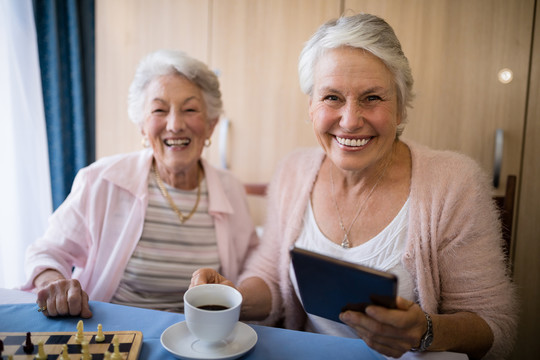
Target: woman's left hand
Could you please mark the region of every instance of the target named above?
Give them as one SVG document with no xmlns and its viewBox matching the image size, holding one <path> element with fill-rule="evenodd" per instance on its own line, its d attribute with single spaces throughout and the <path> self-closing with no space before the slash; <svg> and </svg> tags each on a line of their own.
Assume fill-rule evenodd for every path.
<svg viewBox="0 0 540 360">
<path fill-rule="evenodd" d="M 373 305 L 367 307 L 365 313 L 349 311 L 340 314 L 340 319 L 346 324 L 355 330 L 358 336 L 365 341 L 368 346 L 373 349 L 384 355 L 398 358 L 411 349 L 419 346 L 421 338 L 427 329 L 427 322 L 424 314 L 419 305 L 398 296 L 396 309 L 390 309 Z"/>
</svg>

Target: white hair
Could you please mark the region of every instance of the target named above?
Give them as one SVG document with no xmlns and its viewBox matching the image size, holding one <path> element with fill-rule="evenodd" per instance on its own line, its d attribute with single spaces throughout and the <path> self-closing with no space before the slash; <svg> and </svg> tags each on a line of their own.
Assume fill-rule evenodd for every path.
<svg viewBox="0 0 540 360">
<path fill-rule="evenodd" d="M 128 97 L 128 115 L 131 121 L 140 126 L 144 121 L 144 110 L 145 92 L 146 88 L 151 81 L 157 77 L 172 74 L 181 74 L 194 83 L 201 89 L 207 110 L 207 120 L 214 119 L 222 114 L 223 108 L 219 86 L 219 82 L 216 74 L 209 69 L 206 64 L 192 57 L 181 51 L 165 50 L 159 50 L 145 56 L 139 64 L 129 90 Z"/>
<path fill-rule="evenodd" d="M 380 18 L 369 14 L 358 14 L 351 16 L 345 16 L 327 22 L 320 27 L 305 45 L 300 55 L 298 68 L 301 90 L 308 95 L 312 97 L 314 81 L 314 68 L 318 60 L 327 50 L 345 46 L 368 51 L 380 59 L 387 67 L 393 75 L 397 93 L 398 107 L 402 121 L 398 129 L 398 136 L 402 133 L 407 117 L 407 107 L 411 107 L 414 96 L 413 89 L 413 78 L 409 63 L 402 50 L 401 45 L 390 25 Z"/>
</svg>

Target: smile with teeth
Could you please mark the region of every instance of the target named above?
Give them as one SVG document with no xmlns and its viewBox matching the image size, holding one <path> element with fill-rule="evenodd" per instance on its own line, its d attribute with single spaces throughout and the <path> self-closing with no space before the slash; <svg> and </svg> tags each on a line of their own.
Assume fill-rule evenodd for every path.
<svg viewBox="0 0 540 360">
<path fill-rule="evenodd" d="M 335 137 L 339 144 L 346 146 L 355 147 L 365 146 L 371 139 L 371 138 L 360 139 L 356 139 L 342 138 L 337 136 Z"/>
<path fill-rule="evenodd" d="M 168 146 L 186 146 L 192 141 L 189 139 L 167 139 L 163 142 Z"/>
</svg>

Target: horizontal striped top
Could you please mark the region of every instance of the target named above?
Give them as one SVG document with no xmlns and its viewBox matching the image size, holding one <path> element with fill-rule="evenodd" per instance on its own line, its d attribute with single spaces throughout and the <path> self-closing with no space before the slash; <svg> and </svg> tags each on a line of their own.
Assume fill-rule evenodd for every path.
<svg viewBox="0 0 540 360">
<path fill-rule="evenodd" d="M 181 224 L 177 215 L 171 208 L 158 187 L 154 177 L 149 172 L 149 198 L 142 235 L 128 263 L 118 288 L 111 302 L 124 305 L 176 312 L 183 312 L 183 294 L 189 288 L 192 272 L 203 267 L 212 268 L 219 271 L 220 265 L 213 219 L 208 213 L 208 193 L 205 179 L 201 180 L 201 196 L 197 210 L 190 219 Z M 184 214 L 189 214 L 195 204 L 197 196 L 197 189 L 187 191 L 177 189 L 163 183 L 177 207 Z"/>
</svg>

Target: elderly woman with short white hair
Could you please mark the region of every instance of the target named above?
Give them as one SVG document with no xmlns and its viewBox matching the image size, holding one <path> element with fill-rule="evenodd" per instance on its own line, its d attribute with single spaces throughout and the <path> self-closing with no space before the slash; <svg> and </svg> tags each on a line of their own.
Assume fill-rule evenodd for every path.
<svg viewBox="0 0 540 360">
<path fill-rule="evenodd" d="M 161 50 L 147 55 L 140 63 L 129 91 L 129 116 L 141 131 L 144 149 L 134 153 L 106 157 L 79 171 L 74 181 L 71 193 L 51 217 L 48 229 L 27 251 L 26 266 L 28 280 L 23 289 L 36 291 L 39 308 L 46 316 L 93 316 L 87 301 L 95 300 L 168 311 L 183 312 L 183 293 L 188 289 L 193 270 L 208 266 L 235 280 L 244 267 L 244 260 L 259 242 L 250 215 L 243 185 L 227 171 L 217 169 L 201 158 L 203 148 L 210 145 L 210 138 L 222 112 L 221 94 L 217 77 L 206 65 L 182 52 Z"/>
<path fill-rule="evenodd" d="M 270 322 L 282 317 L 285 327 L 345 337 L 361 338 L 371 347 L 384 355 L 399 357 L 409 351 L 448 351 L 466 353 L 472 358 L 504 359 L 511 349 L 516 330 L 516 308 L 515 293 L 504 264 L 500 226 L 487 177 L 474 161 L 463 155 L 447 151 L 437 151 L 400 138 L 412 98 L 413 80 L 408 62 L 392 29 L 382 18 L 367 14 L 359 14 L 330 21 L 320 27 L 306 44 L 300 56 L 299 73 L 302 90 L 309 96 L 309 113 L 319 148 L 298 150 L 284 159 L 269 187 L 267 221 L 259 249 L 248 261 L 248 271 L 241 276 L 238 287 L 244 296 L 242 314 L 244 319 L 263 319 Z M 341 311 L 339 323 L 305 312 L 288 251 L 292 245 L 331 257 L 389 272 L 398 277 L 397 309 L 371 305 L 364 311 Z M 202 270 L 193 274 L 192 285 L 222 281 L 214 270 Z M 351 282 L 350 287 L 363 285 Z"/>
</svg>

